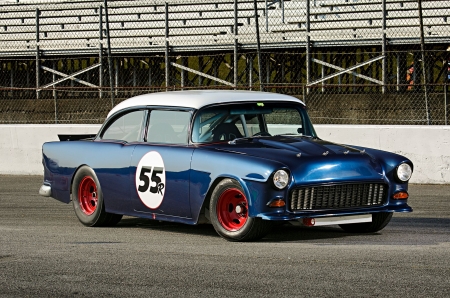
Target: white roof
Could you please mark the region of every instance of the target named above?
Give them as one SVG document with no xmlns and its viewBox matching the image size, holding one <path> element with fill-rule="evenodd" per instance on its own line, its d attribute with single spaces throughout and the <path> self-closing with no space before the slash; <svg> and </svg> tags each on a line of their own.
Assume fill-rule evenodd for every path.
<svg viewBox="0 0 450 298">
<path fill-rule="evenodd" d="M 179 107 L 185 107 L 198 109 L 204 106 L 212 104 L 230 102 L 228 103 L 248 101 L 286 101 L 299 103 L 305 105 L 302 101 L 294 97 L 286 95 L 274 93 L 236 90 L 190 90 L 188 91 L 177 91 L 161 92 L 141 95 L 127 99 L 114 107 L 108 114 L 108 118 L 117 111 L 134 106 L 156 106 Z"/>
</svg>

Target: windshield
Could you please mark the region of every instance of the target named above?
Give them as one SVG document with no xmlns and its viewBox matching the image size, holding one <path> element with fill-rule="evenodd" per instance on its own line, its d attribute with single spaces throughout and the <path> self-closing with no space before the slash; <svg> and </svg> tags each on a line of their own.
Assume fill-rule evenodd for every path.
<svg viewBox="0 0 450 298">
<path fill-rule="evenodd" d="M 200 110 L 196 115 L 192 132 L 192 141 L 196 143 L 204 143 L 211 142 L 228 141 L 244 137 L 267 137 L 277 135 L 308 136 L 315 137 L 316 135 L 305 109 L 303 105 L 291 103 L 256 102 L 254 103 L 230 104 L 210 107 Z"/>
</svg>

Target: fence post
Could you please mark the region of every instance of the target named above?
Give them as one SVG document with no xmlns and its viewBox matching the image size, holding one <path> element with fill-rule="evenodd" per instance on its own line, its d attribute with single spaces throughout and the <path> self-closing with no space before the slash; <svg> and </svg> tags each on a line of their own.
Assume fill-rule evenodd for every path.
<svg viewBox="0 0 450 298">
<path fill-rule="evenodd" d="M 325 76 L 325 67 L 322 63 L 321 65 L 321 78 L 324 78 Z M 325 81 L 322 81 L 321 84 L 322 85 L 321 89 L 322 93 L 325 93 L 325 89 L 324 84 L 325 86 Z M 321 60 L 324 61 L 324 56 L 322 51 L 320 58 L 321 56 Z"/>
<path fill-rule="evenodd" d="M 261 54 L 260 41 L 259 26 L 258 13 L 257 2 L 258 1 L 254 0 L 254 4 L 255 22 L 256 35 L 257 43 L 257 47 L 258 65 L 258 69 L 260 85 L 260 91 L 263 91 L 264 89 L 261 71 Z"/>
<path fill-rule="evenodd" d="M 382 89 L 382 93 L 385 94 L 386 92 L 387 75 L 386 77 L 387 70 L 386 45 L 387 42 L 386 37 L 386 13 L 387 15 L 386 6 L 386 0 L 382 0 L 382 54 L 384 57 L 382 61 L 382 83 L 383 81 Z"/>
<path fill-rule="evenodd" d="M 169 34 L 169 18 L 168 9 L 169 7 L 167 1 L 165 4 L 165 79 L 166 91 L 168 91 L 169 85 L 169 40 L 168 42 Z"/>
<path fill-rule="evenodd" d="M 447 118 L 448 112 L 448 106 L 447 89 L 447 78 L 445 78 L 444 89 L 444 98 L 445 114 L 445 125 L 448 125 L 448 116 Z"/>
<path fill-rule="evenodd" d="M 234 0 L 234 49 L 233 58 L 234 56 L 233 65 L 233 77 L 234 87 L 235 91 L 237 89 L 238 79 L 238 4 L 237 0 Z"/>
<path fill-rule="evenodd" d="M 265 17 L 265 23 L 266 21 L 265 28 L 267 33 L 268 31 L 268 5 L 267 0 L 265 0 L 265 11 L 264 9 Z"/>
<path fill-rule="evenodd" d="M 310 41 L 310 0 L 306 0 L 306 51 L 306 85 L 308 85 L 309 84 L 311 79 L 310 75 L 311 69 L 311 62 Z M 308 88 L 307 87 L 305 95 L 309 93 L 310 89 Z"/>
<path fill-rule="evenodd" d="M 248 84 L 250 92 L 252 90 L 253 72 L 253 58 L 251 54 L 248 54 L 247 56 L 248 80 Z"/>
<path fill-rule="evenodd" d="M 422 6 L 422 0 L 418 0 L 418 9 L 420 28 L 420 42 L 421 46 L 422 66 L 422 78 L 424 89 L 424 93 L 426 110 L 427 124 L 431 125 L 430 113 L 428 99 L 428 92 L 427 79 L 425 59 L 425 55 L 424 34 L 423 27 Z"/>
<path fill-rule="evenodd" d="M 18 66 L 17 61 L 15 62 L 11 62 L 10 77 L 10 82 L 11 94 L 11 98 L 14 98 L 14 74 L 15 70 L 17 67 Z"/>
<path fill-rule="evenodd" d="M 39 58 L 40 54 L 40 48 L 39 44 L 40 40 L 39 19 L 40 12 L 39 8 L 36 8 L 36 14 L 35 18 L 36 26 L 36 99 L 39 99 L 40 94 L 38 89 L 40 85 L 40 62 Z"/>
<path fill-rule="evenodd" d="M 443 66 L 445 70 L 444 73 L 444 110 L 445 116 L 444 114 L 445 121 L 445 125 L 448 125 L 448 96 L 447 98 L 448 93 L 447 89 L 448 87 L 448 83 L 450 80 L 450 60 L 447 60 L 446 60 Z M 449 57 L 448 59 L 450 58 L 450 54 Z"/>
<path fill-rule="evenodd" d="M 181 81 L 181 90 L 184 90 L 186 78 L 186 71 L 183 69 L 181 69 L 180 79 Z M 181 65 L 183 66 L 187 66 L 187 61 L 186 57 L 181 57 Z"/>
<path fill-rule="evenodd" d="M 103 78 L 103 24 L 102 20 L 103 16 L 102 11 L 102 7 L 100 4 L 99 9 L 99 61 L 100 65 L 99 70 L 99 98 L 102 98 Z"/>
<path fill-rule="evenodd" d="M 54 84 L 53 89 L 54 104 L 55 118 L 55 124 L 59 123 L 58 122 L 58 118 L 57 101 L 57 96 L 56 87 Z M 52 61 L 52 66 L 53 70 L 56 70 L 57 66 L 55 63 L 55 60 Z M 56 81 L 56 74 L 54 73 L 52 73 L 52 78 L 53 82 Z"/>
<path fill-rule="evenodd" d="M 112 71 L 111 50 L 110 35 L 109 24 L 108 11 L 107 0 L 104 0 L 105 16 L 106 33 L 107 37 L 107 54 L 108 60 L 109 80 L 110 85 L 111 101 L 112 107 L 114 107 L 114 95 L 113 78 Z"/>
</svg>

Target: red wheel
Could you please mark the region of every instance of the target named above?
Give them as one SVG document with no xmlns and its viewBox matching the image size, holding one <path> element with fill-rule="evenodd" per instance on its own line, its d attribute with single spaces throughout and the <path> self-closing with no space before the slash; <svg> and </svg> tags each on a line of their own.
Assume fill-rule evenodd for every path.
<svg viewBox="0 0 450 298">
<path fill-rule="evenodd" d="M 110 213 L 106 212 L 103 197 L 102 189 L 94 170 L 86 166 L 82 166 L 74 175 L 72 187 L 72 200 L 75 213 L 81 223 L 87 226 L 112 226 L 118 223 L 122 217 L 122 215 Z"/>
<path fill-rule="evenodd" d="M 89 176 L 85 176 L 81 181 L 79 185 L 78 194 L 78 199 L 81 209 L 86 215 L 90 215 L 94 213 L 98 205 L 98 197 L 97 186 L 94 180 Z"/>
<path fill-rule="evenodd" d="M 221 225 L 228 231 L 236 231 L 242 228 L 245 224 L 248 218 L 248 203 L 246 198 L 244 194 L 239 189 L 235 188 L 231 188 L 224 191 L 219 197 L 216 209 L 218 219 Z"/>
<path fill-rule="evenodd" d="M 250 241 L 259 239 L 265 236 L 270 230 L 272 223 L 257 217 L 249 217 L 249 200 L 244 193 L 242 186 L 236 180 L 227 178 L 219 182 L 214 189 L 211 195 L 209 205 L 209 214 L 211 223 L 218 234 L 224 238 L 231 241 Z"/>
</svg>

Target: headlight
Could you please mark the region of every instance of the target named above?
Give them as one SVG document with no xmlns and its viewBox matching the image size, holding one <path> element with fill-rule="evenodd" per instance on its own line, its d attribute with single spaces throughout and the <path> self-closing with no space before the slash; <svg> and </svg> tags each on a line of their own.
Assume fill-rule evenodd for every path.
<svg viewBox="0 0 450 298">
<path fill-rule="evenodd" d="M 282 189 L 286 187 L 289 181 L 289 174 L 284 170 L 277 170 L 273 176 L 273 182 L 276 188 L 281 189 Z"/>
<path fill-rule="evenodd" d="M 412 169 L 410 165 L 406 163 L 401 163 L 397 168 L 396 174 L 398 179 L 403 182 L 407 182 L 411 177 L 412 173 Z"/>
</svg>

